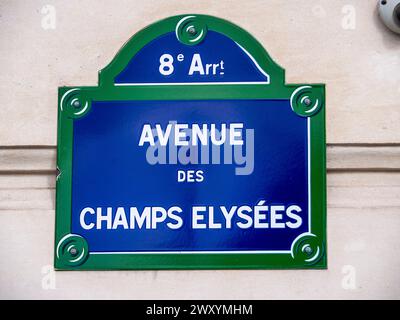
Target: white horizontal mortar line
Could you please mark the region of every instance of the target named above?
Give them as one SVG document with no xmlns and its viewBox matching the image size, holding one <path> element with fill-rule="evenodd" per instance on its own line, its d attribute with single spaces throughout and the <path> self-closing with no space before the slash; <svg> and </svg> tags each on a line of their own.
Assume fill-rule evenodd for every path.
<svg viewBox="0 0 400 320">
<path fill-rule="evenodd" d="M 326 149 L 327 153 L 327 167 L 328 171 L 351 171 L 358 172 L 362 171 L 391 172 L 400 172 L 400 144 L 391 143 L 381 144 L 356 144 L 328 144 Z M 55 174 L 56 170 L 56 146 L 34 146 L 0 146 L 0 174 Z"/>
</svg>

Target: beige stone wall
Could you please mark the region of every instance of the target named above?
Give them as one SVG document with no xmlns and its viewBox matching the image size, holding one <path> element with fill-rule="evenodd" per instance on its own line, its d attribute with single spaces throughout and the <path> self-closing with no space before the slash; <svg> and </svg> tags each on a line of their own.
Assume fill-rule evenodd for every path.
<svg viewBox="0 0 400 320">
<path fill-rule="evenodd" d="M 2 0 L 0 7 L 0 298 L 129 298 L 134 299 L 173 298 L 267 299 L 274 298 L 400 298 L 400 160 L 400 37 L 386 30 L 377 17 L 376 0 L 345 0 L 297 1 L 293 0 L 249 1 L 221 0 L 217 1 L 135 0 L 45 0 Z M 328 183 L 328 270 L 314 271 L 166 271 L 53 272 L 50 267 L 53 260 L 57 87 L 65 85 L 96 85 L 97 72 L 109 63 L 114 55 L 129 37 L 148 24 L 164 17 L 183 13 L 204 13 L 227 19 L 239 25 L 254 35 L 285 70 L 288 83 L 326 83 L 327 97 Z M 55 28 L 46 29 L 48 8 L 56 13 Z"/>
</svg>

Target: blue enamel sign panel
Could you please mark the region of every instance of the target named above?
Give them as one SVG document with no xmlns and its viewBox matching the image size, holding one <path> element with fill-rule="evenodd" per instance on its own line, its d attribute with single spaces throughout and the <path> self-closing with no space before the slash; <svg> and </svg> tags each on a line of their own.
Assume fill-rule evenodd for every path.
<svg viewBox="0 0 400 320">
<path fill-rule="evenodd" d="M 268 100 L 228 101 L 177 101 L 101 102 L 93 104 L 91 112 L 74 126 L 74 148 L 72 206 L 72 231 L 83 236 L 91 247 L 92 252 L 161 251 L 176 251 L 289 250 L 296 237 L 308 230 L 308 141 L 307 119 L 296 117 L 287 100 Z"/>
<path fill-rule="evenodd" d="M 57 205 L 55 264 L 58 269 L 287 268 L 326 268 L 325 213 L 325 152 L 324 85 L 284 85 L 284 71 L 273 62 L 264 50 L 249 34 L 225 21 L 207 16 L 177 16 L 162 21 L 143 30 L 128 42 L 110 65 L 100 72 L 99 87 L 60 88 L 59 103 Z"/>
</svg>

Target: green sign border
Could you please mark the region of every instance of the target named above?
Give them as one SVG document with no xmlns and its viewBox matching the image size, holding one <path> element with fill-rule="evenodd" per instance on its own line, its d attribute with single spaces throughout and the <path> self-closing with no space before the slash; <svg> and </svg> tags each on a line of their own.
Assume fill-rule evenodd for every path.
<svg viewBox="0 0 400 320">
<path fill-rule="evenodd" d="M 111 63 L 99 73 L 99 85 L 95 87 L 60 87 L 58 91 L 58 129 L 56 201 L 55 254 L 54 267 L 59 270 L 166 269 L 327 269 L 326 232 L 326 154 L 325 131 L 325 86 L 321 84 L 285 84 L 285 71 L 273 61 L 259 42 L 241 28 L 225 20 L 205 15 L 179 15 L 162 20 L 147 27 L 133 36 L 121 49 Z M 290 253 L 210 253 L 100 254 L 91 254 L 87 243 L 81 235 L 71 234 L 71 214 L 73 135 L 74 119 L 85 116 L 89 110 L 93 101 L 171 100 L 225 100 L 227 99 L 281 99 L 290 100 L 292 108 L 299 116 L 308 118 L 310 143 L 311 217 L 311 232 L 302 234 L 293 243 Z M 125 67 L 134 55 L 152 40 L 166 33 L 175 31 L 179 40 L 188 45 L 193 45 L 203 39 L 207 30 L 212 30 L 226 35 L 245 49 L 270 76 L 270 84 L 223 84 L 185 85 L 185 90 L 179 85 L 157 85 L 115 86 L 114 79 Z M 195 33 L 186 33 L 188 24 L 196 28 Z M 201 31 L 204 31 L 200 40 L 193 36 Z"/>
</svg>

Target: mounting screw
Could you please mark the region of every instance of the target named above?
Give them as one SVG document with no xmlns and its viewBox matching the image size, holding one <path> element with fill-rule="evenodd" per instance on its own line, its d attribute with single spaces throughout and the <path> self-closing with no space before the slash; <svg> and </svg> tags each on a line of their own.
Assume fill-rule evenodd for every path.
<svg viewBox="0 0 400 320">
<path fill-rule="evenodd" d="M 304 101 L 304 104 L 307 106 L 311 105 L 311 100 L 308 98 L 307 97 Z"/>
<path fill-rule="evenodd" d="M 80 104 L 79 100 L 77 100 L 73 102 L 73 107 L 78 108 L 82 105 Z"/>
<path fill-rule="evenodd" d="M 304 252 L 309 255 L 310 254 L 313 252 L 312 248 L 309 246 L 308 246 L 304 248 Z"/>
<path fill-rule="evenodd" d="M 76 248 L 71 248 L 69 251 L 69 253 L 73 256 L 77 255 L 78 252 Z"/>
<path fill-rule="evenodd" d="M 187 31 L 188 31 L 189 34 L 194 35 L 197 33 L 196 29 L 193 27 L 189 27 Z"/>
</svg>

